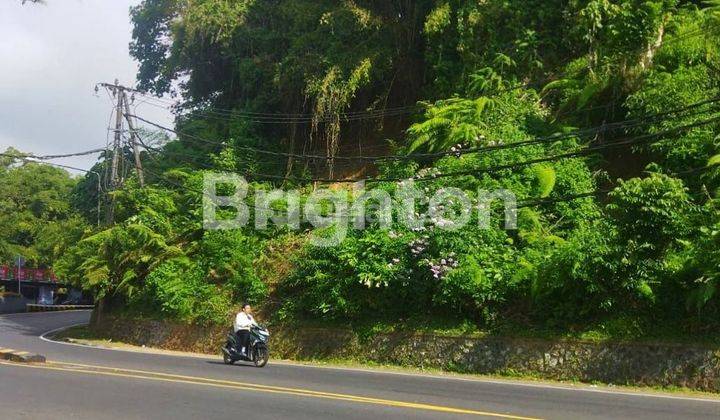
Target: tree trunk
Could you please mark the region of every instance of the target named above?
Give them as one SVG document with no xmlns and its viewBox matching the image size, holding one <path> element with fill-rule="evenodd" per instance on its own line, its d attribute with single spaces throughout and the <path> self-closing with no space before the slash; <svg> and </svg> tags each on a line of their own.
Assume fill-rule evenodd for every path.
<svg viewBox="0 0 720 420">
<path fill-rule="evenodd" d="M 106 305 L 106 297 L 102 297 L 97 300 L 94 308 L 91 315 L 90 322 L 90 328 L 96 328 L 100 327 L 100 324 L 102 320 L 103 316 L 102 316 L 105 311 Z"/>
<path fill-rule="evenodd" d="M 643 54 L 640 61 L 640 66 L 643 71 L 648 69 L 652 65 L 654 57 L 657 51 L 662 45 L 664 37 L 665 31 L 665 23 L 663 22 L 660 26 L 658 30 L 658 34 L 654 42 L 648 45 L 647 50 Z"/>
</svg>

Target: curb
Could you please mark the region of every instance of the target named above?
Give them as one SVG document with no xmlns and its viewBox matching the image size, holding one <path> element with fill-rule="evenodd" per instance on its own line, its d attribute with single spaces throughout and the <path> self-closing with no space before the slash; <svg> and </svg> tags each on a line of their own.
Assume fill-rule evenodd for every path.
<svg viewBox="0 0 720 420">
<path fill-rule="evenodd" d="M 32 354 L 27 352 L 21 351 L 17 351 L 12 349 L 0 348 L 0 360 L 7 360 L 12 362 L 25 363 L 45 363 L 47 359 L 43 356 L 38 354 Z"/>
<path fill-rule="evenodd" d="M 26 312 L 36 312 L 59 311 L 87 310 L 94 309 L 94 305 L 50 305 L 30 304 L 26 304 Z"/>
</svg>

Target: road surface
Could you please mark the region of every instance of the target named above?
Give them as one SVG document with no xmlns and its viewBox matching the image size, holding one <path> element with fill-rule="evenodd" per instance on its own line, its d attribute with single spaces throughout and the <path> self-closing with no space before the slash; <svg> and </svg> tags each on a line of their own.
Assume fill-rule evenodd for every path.
<svg viewBox="0 0 720 420">
<path fill-rule="evenodd" d="M 643 419 L 720 419 L 720 400 L 607 391 L 585 387 L 569 387 L 530 383 L 440 377 L 335 368 L 327 368 L 271 363 L 262 369 L 244 365 L 224 366 L 219 357 L 197 358 L 127 352 L 83 347 L 44 341 L 39 336 L 54 329 L 87 322 L 89 311 L 20 314 L 0 316 L 0 347 L 44 354 L 50 363 L 43 365 L 25 365 L 0 362 L 0 418 L 23 419 L 236 419 L 240 418 L 269 419 L 287 418 L 310 419 L 343 418 L 354 419 L 377 418 L 439 419 L 460 418 L 597 419 L 620 418 Z"/>
</svg>

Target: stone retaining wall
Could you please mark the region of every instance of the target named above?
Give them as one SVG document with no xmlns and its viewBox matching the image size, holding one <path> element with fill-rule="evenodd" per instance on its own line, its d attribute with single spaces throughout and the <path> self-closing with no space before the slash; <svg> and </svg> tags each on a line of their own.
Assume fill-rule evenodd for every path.
<svg viewBox="0 0 720 420">
<path fill-rule="evenodd" d="M 484 374 L 519 374 L 558 380 L 600 381 L 606 383 L 651 386 L 675 386 L 707 391 L 720 392 L 720 348 L 667 344 L 609 343 L 502 338 L 470 338 L 437 336 L 429 334 L 380 334 L 364 339 L 350 331 L 323 329 L 297 329 L 274 326 L 271 330 L 271 357 L 300 360 L 347 359 Z M 217 354 L 229 329 L 193 326 L 159 321 L 126 319 L 117 317 L 106 317 L 102 324 L 96 328 L 101 332 L 121 341 L 167 349 Z"/>
</svg>

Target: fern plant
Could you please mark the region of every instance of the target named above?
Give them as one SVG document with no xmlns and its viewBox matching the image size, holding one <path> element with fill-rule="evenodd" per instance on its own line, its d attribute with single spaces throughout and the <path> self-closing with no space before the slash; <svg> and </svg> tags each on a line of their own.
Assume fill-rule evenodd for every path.
<svg viewBox="0 0 720 420">
<path fill-rule="evenodd" d="M 553 190 L 555 186 L 556 180 L 556 174 L 555 170 L 551 167 L 547 166 L 535 166 L 533 169 L 537 179 L 537 184 L 536 188 L 537 194 L 540 198 L 545 198 L 549 196 Z"/>
<path fill-rule="evenodd" d="M 476 99 L 454 98 L 438 101 L 431 105 L 426 104 L 425 121 L 411 125 L 408 132 L 411 142 L 407 149 L 407 154 L 421 150 L 429 152 L 445 151 L 456 145 L 461 144 L 466 146 L 480 144 L 483 138 L 482 134 L 486 126 L 483 120 L 484 112 L 493 105 L 493 100 L 487 97 L 480 97 Z"/>
</svg>

